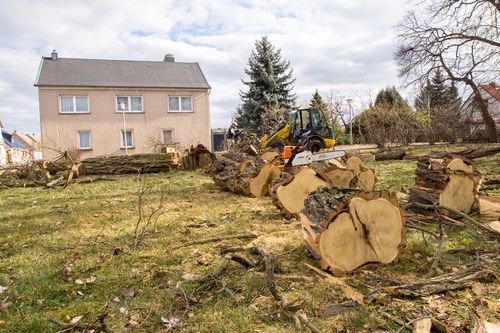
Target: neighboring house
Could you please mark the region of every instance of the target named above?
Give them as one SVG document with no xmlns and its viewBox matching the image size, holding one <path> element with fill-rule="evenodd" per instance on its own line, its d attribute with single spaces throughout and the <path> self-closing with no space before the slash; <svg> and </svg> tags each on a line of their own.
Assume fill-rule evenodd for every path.
<svg viewBox="0 0 500 333">
<path fill-rule="evenodd" d="M 497 83 L 493 82 L 488 84 L 482 84 L 478 87 L 482 98 L 488 106 L 488 109 L 496 124 L 497 130 L 500 134 L 500 87 Z M 463 120 L 468 126 L 470 135 L 476 132 L 484 129 L 484 122 L 481 115 L 481 112 L 476 105 L 473 94 L 471 94 L 463 104 L 462 108 L 463 112 Z"/>
<path fill-rule="evenodd" d="M 33 133 L 34 134 L 25 134 L 21 133 L 16 130 L 13 131 L 12 136 L 13 137 L 22 144 L 24 145 L 24 146 L 29 152 L 31 159 L 39 160 L 42 159 L 41 142 L 39 138 Z"/>
<path fill-rule="evenodd" d="M 59 58 L 55 50 L 50 56 L 42 58 L 35 84 L 38 88 L 43 159 L 53 159 L 63 151 L 76 152 L 83 158 L 108 155 L 147 153 L 160 145 L 177 143 L 180 150 L 199 143 L 211 150 L 211 134 L 209 100 L 210 87 L 197 63 L 177 63 L 172 55 L 166 55 L 164 61 L 142 61 Z"/>
<path fill-rule="evenodd" d="M 5 145 L 6 155 L 6 163 L 20 163 L 27 162 L 32 159 L 29 151 L 21 142 L 16 139 L 9 133 L 5 130 L 1 128 L 2 134 L 2 139 Z"/>
<path fill-rule="evenodd" d="M 0 166 L 8 164 L 7 163 L 7 152 L 6 145 L 3 139 L 3 135 L 0 135 Z M 4 129 L 3 128 L 3 125 L 0 119 L 0 130 Z"/>
</svg>

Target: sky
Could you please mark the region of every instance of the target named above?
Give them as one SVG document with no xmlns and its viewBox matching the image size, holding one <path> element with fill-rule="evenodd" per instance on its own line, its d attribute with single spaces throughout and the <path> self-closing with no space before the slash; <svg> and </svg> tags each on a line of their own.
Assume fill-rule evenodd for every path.
<svg viewBox="0 0 500 333">
<path fill-rule="evenodd" d="M 246 91 L 246 86 L 241 82 L 249 79 L 245 72 L 256 41 L 266 35 L 274 47 L 281 52 L 282 60 L 289 61 L 295 81 L 293 92 L 298 95 L 297 103 L 305 107 L 317 89 L 325 101 L 331 96 L 341 101 L 352 98 L 354 113 L 362 111 L 381 89 L 391 86 L 401 87 L 397 67 L 393 58 L 396 47 L 394 26 L 403 18 L 407 6 L 405 0 L 387 0 L 371 1 L 349 0 L 137 0 L 17 0 L 4 3 L 0 12 L 0 120 L 7 131 L 40 134 L 37 89 L 34 84 L 42 57 L 48 57 L 54 49 L 60 58 L 73 58 L 162 61 L 166 54 L 173 54 L 177 62 L 195 62 L 199 64 L 210 86 L 211 128 L 227 128 L 240 101 L 240 91 Z"/>
</svg>

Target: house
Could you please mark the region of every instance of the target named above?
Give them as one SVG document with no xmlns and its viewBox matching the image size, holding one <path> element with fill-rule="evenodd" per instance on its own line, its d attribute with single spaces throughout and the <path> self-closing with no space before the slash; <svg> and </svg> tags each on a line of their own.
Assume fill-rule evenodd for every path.
<svg viewBox="0 0 500 333">
<path fill-rule="evenodd" d="M 35 84 L 38 88 L 43 159 L 53 159 L 62 152 L 75 153 L 81 158 L 109 155 L 147 153 L 159 148 L 174 144 L 181 150 L 192 145 L 202 144 L 211 150 L 211 133 L 209 99 L 210 87 L 198 63 L 176 62 L 172 55 L 167 54 L 163 61 L 144 61 L 60 58 L 54 50 L 50 57 L 42 57 Z"/>
<path fill-rule="evenodd" d="M 0 166 L 8 164 L 7 163 L 7 151 L 5 142 L 3 140 L 3 135 L 0 135 Z M 0 130 L 4 129 L 3 128 L 3 125 L 0 119 Z"/>
<path fill-rule="evenodd" d="M 2 128 L 1 131 L 2 143 L 3 141 L 5 152 L 5 163 L 22 163 L 27 162 L 32 159 L 28 149 L 19 141 L 12 136 L 9 132 Z"/>
<path fill-rule="evenodd" d="M 494 82 L 487 84 L 480 84 L 478 87 L 482 98 L 488 106 L 488 109 L 494 120 L 498 131 L 500 134 L 500 86 Z M 464 122 L 468 125 L 469 134 L 474 135 L 484 129 L 484 122 L 481 115 L 481 112 L 477 106 L 474 98 L 474 94 L 471 94 L 465 101 L 462 106 Z"/>
<path fill-rule="evenodd" d="M 42 159 L 41 145 L 41 141 L 34 133 L 32 134 L 27 134 L 21 133 L 16 130 L 14 130 L 13 134 L 12 132 L 12 137 L 16 140 L 20 142 L 28 151 L 30 155 L 31 159 L 35 159 L 38 160 Z"/>
</svg>

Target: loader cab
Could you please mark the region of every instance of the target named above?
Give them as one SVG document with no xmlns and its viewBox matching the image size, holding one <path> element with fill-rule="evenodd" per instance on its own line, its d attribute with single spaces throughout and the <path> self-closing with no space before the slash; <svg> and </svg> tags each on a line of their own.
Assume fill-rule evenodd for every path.
<svg viewBox="0 0 500 333">
<path fill-rule="evenodd" d="M 334 146 L 335 142 L 333 134 L 333 129 L 329 126 L 325 117 L 321 110 L 313 108 L 303 109 L 295 110 L 290 112 L 288 122 L 291 128 L 290 133 L 291 137 L 288 139 L 291 141 L 299 141 L 304 135 L 310 138 L 311 143 L 314 139 L 315 144 L 321 148 L 329 148 Z M 316 147 L 312 150 L 320 150 Z"/>
<path fill-rule="evenodd" d="M 335 142 L 332 129 L 329 125 L 324 115 L 321 110 L 313 108 L 304 109 L 289 110 L 287 122 L 283 124 L 273 133 L 269 135 L 265 134 L 261 139 L 261 149 L 274 148 L 282 151 L 284 146 L 288 145 L 292 146 L 296 145 L 299 140 L 306 138 L 309 143 L 307 149 L 314 152 L 324 148 L 330 148 L 334 146 Z"/>
</svg>

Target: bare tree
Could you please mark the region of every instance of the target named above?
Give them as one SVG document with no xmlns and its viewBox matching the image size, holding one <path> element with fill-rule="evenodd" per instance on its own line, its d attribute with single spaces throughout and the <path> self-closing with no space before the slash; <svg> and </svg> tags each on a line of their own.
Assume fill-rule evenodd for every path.
<svg viewBox="0 0 500 333">
<path fill-rule="evenodd" d="M 499 78 L 500 72 L 500 29 L 498 23 L 500 12 L 500 4 L 498 0 L 417 0 L 413 9 L 407 12 L 404 18 L 398 25 L 398 50 L 395 57 L 400 67 L 400 75 L 408 80 L 407 84 L 423 84 L 439 69 L 443 70 L 454 83 L 461 83 L 472 91 L 485 124 L 486 133 L 489 141 L 498 142 L 495 124 L 486 103 L 481 97 L 478 87 L 480 83 L 490 82 Z"/>
</svg>

